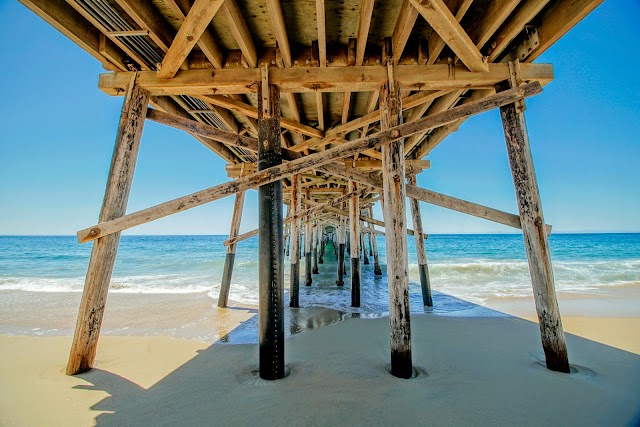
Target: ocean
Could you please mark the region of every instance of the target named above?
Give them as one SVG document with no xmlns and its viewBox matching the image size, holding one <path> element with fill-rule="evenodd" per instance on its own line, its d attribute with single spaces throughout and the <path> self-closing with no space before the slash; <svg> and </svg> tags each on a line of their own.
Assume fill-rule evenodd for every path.
<svg viewBox="0 0 640 427">
<path fill-rule="evenodd" d="M 482 305 L 489 299 L 528 297 L 532 293 L 522 235 L 495 235 L 430 235 L 426 242 L 431 282 L 434 291 Z M 207 293 L 212 300 L 217 299 L 226 251 L 223 242 L 227 236 L 126 236 L 122 236 L 112 280 L 110 293 Z M 557 293 L 564 295 L 584 296 L 605 294 L 615 288 L 640 287 L 640 234 L 553 234 L 550 239 Z M 53 292 L 81 292 L 92 244 L 78 244 L 73 236 L 0 236 L 0 290 L 7 290 L 42 293 Z M 304 287 L 305 268 L 303 259 L 301 263 L 301 305 L 328 307 L 351 312 L 348 271 L 343 289 L 335 286 L 335 255 L 327 252 L 325 264 L 320 265 L 321 274 L 314 276 L 314 286 Z M 241 304 L 258 305 L 258 237 L 238 243 L 229 300 Z M 386 279 L 373 276 L 373 256 L 370 265 L 362 265 L 362 313 L 385 313 L 387 305 Z M 418 270 L 413 237 L 408 237 L 411 311 L 422 310 Z M 381 266 L 386 264 L 384 237 L 378 237 Z M 289 257 L 285 261 L 285 289 L 289 288 Z"/>
</svg>

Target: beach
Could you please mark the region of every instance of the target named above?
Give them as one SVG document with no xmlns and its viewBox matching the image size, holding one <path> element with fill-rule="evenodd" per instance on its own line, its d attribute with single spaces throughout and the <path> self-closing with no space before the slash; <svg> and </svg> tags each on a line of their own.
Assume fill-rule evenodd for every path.
<svg viewBox="0 0 640 427">
<path fill-rule="evenodd" d="M 389 375 L 389 323 L 385 307 L 386 279 L 372 276 L 372 263 L 363 267 L 362 308 L 349 308 L 349 284 L 342 289 L 335 287 L 335 256 L 327 253 L 312 286 L 301 288 L 301 309 L 285 308 L 286 360 L 290 375 L 272 383 L 258 378 L 257 307 L 238 290 L 250 282 L 232 284 L 230 307 L 222 310 L 216 306 L 217 290 L 208 283 L 196 288 L 193 277 L 202 274 L 197 265 L 177 266 L 178 254 L 170 260 L 181 273 L 163 283 L 164 271 L 154 277 L 161 292 L 123 290 L 128 286 L 139 286 L 155 266 L 145 263 L 120 275 L 113 277 L 94 370 L 74 377 L 64 375 L 81 293 L 77 291 L 6 289 L 27 282 L 5 277 L 0 299 L 0 425 L 96 425 L 257 424 L 325 425 L 341 423 L 380 425 L 398 424 L 415 425 L 634 425 L 640 421 L 640 312 L 640 287 L 630 283 L 603 284 L 600 288 L 576 292 L 577 283 L 560 283 L 559 299 L 573 373 L 566 375 L 546 370 L 532 296 L 516 286 L 507 294 L 474 290 L 468 271 L 483 263 L 492 271 L 509 269 L 521 261 L 480 260 L 470 264 L 450 261 L 450 288 L 461 289 L 462 281 L 469 280 L 469 297 L 443 292 L 443 276 L 436 271 L 447 267 L 434 253 L 434 308 L 422 308 L 418 283 L 411 279 L 411 301 L 413 362 L 417 377 L 404 381 Z M 66 286 L 77 278 L 52 278 L 40 270 L 39 284 Z M 254 273 L 246 270 L 251 256 L 248 248 L 246 258 L 240 255 L 238 281 Z M 636 266 L 628 241 L 626 257 L 608 261 Z M 170 281 L 191 286 L 190 291 L 166 291 Z M 51 259 L 51 269 L 64 270 L 65 261 Z M 121 260 L 133 258 L 125 243 Z M 615 277 L 633 279 L 633 269 Z M 570 264 L 559 255 L 558 264 L 563 268 Z M 590 264 L 584 258 L 571 263 Z"/>
</svg>

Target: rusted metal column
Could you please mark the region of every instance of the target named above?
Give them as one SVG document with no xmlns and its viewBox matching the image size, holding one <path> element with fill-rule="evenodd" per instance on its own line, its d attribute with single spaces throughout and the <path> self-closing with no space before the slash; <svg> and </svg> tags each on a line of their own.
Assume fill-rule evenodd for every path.
<svg viewBox="0 0 640 427">
<path fill-rule="evenodd" d="M 283 302 L 284 270 L 283 226 L 282 208 L 283 198 L 281 180 L 273 183 L 260 186 L 258 190 L 259 218 L 259 360 L 260 378 L 272 380 L 283 378 L 285 374 L 284 345 L 284 306 Z M 280 116 L 280 92 L 278 87 L 268 84 L 268 70 L 265 66 L 262 72 L 262 81 L 258 92 L 259 108 L 258 124 L 259 132 L 258 170 L 262 170 L 282 163 Z"/>
</svg>

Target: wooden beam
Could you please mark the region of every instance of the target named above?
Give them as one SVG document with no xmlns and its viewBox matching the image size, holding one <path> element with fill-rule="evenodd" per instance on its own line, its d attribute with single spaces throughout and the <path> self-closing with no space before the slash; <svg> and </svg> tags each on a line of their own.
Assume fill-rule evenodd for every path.
<svg viewBox="0 0 640 427">
<path fill-rule="evenodd" d="M 277 68 L 270 70 L 270 78 L 273 84 L 278 85 L 283 92 L 315 92 L 374 91 L 384 81 L 385 69 L 378 66 L 352 67 L 333 67 L 317 68 L 311 67 Z M 259 80 L 259 69 L 224 69 L 222 70 L 194 70 L 182 71 L 172 79 L 160 79 L 155 72 L 139 72 L 139 84 L 155 95 L 209 95 L 214 92 L 218 94 L 246 94 L 255 93 L 256 85 Z M 396 80 L 408 90 L 443 90 L 485 88 L 492 87 L 499 82 L 509 78 L 509 64 L 488 64 L 488 72 L 471 72 L 461 65 L 434 64 L 436 65 L 396 65 Z M 549 64 L 521 64 L 522 81 L 538 81 L 542 84 L 548 84 L 553 78 L 553 67 Z M 130 78 L 130 73 L 109 73 L 100 75 L 99 88 L 111 95 L 121 95 Z"/>
<path fill-rule="evenodd" d="M 202 34 L 197 44 L 205 56 L 215 68 L 223 68 L 223 63 L 221 50 L 215 38 L 209 29 L 207 28 Z M 164 0 L 164 1 L 178 19 L 181 25 L 186 17 L 186 16 L 191 8 L 191 0 Z"/>
<path fill-rule="evenodd" d="M 357 33 L 357 45 L 355 59 L 355 66 L 362 66 L 363 64 L 366 46 L 374 7 L 375 0 L 363 0 L 361 3 L 358 28 Z"/>
<path fill-rule="evenodd" d="M 300 274 L 299 270 L 300 248 L 300 232 L 301 222 L 300 218 L 302 193 L 301 195 L 300 174 L 296 174 L 291 177 L 291 216 L 284 221 L 291 223 L 291 245 L 292 245 L 290 261 L 290 307 L 294 308 L 299 307 L 299 284 Z"/>
<path fill-rule="evenodd" d="M 175 76 L 180 66 L 184 61 L 200 38 L 221 6 L 224 0 L 195 0 L 167 53 L 157 74 L 159 79 L 170 79 Z"/>
<path fill-rule="evenodd" d="M 220 95 L 201 95 L 199 98 L 211 104 L 219 106 L 238 113 L 243 114 L 254 119 L 258 117 L 258 110 L 249 104 L 235 100 L 229 97 Z M 323 131 L 290 119 L 281 118 L 281 123 L 282 127 L 293 132 L 308 136 L 321 138 L 325 136 Z"/>
<path fill-rule="evenodd" d="M 101 50 L 100 41 L 101 32 L 84 17 L 74 9 L 70 8 L 64 0 L 19 0 L 22 4 L 87 52 L 96 59 L 106 68 L 113 71 L 119 70 L 124 71 L 127 69 L 123 62 L 125 57 L 125 53 L 110 40 L 103 40 L 103 45 Z"/>
<path fill-rule="evenodd" d="M 324 0 L 316 0 L 316 14 L 318 37 L 318 51 L 319 67 L 326 67 L 327 63 L 327 50 L 326 35 L 325 12 L 325 4 Z"/>
<path fill-rule="evenodd" d="M 414 238 L 416 249 L 421 288 L 421 292 L 423 301 L 423 306 L 432 307 L 433 305 L 431 287 L 429 275 L 423 229 L 421 212 L 420 210 L 419 201 L 413 198 L 409 198 L 409 202 L 414 230 Z M 417 186 L 416 174 L 409 174 L 407 180 L 407 184 Z"/>
<path fill-rule="evenodd" d="M 235 163 L 239 161 L 238 158 L 227 146 L 216 140 L 200 136 L 199 134 L 189 132 L 192 136 L 206 147 L 218 155 L 223 159 L 229 163 Z M 151 97 L 150 103 L 155 109 L 186 120 L 192 121 L 191 117 L 170 98 L 164 97 Z"/>
<path fill-rule="evenodd" d="M 282 7 L 280 0 L 266 0 L 267 7 L 272 24 L 272 28 L 277 41 L 278 47 L 281 52 L 285 67 L 291 67 L 292 63 L 292 59 L 291 50 L 287 33 Z"/>
<path fill-rule="evenodd" d="M 227 246 L 227 250 L 217 306 L 223 308 L 227 307 L 232 276 L 235 258 L 236 246 L 235 242 Z M 229 240 L 237 239 L 241 222 L 245 191 L 236 193 L 232 219 L 230 229 Z"/>
<path fill-rule="evenodd" d="M 538 29 L 538 35 L 540 44 L 538 48 L 527 58 L 527 62 L 532 62 L 563 36 L 579 22 L 604 1 L 602 0 L 560 0 L 552 5 L 549 9 L 544 11 L 540 19 L 541 23 Z"/>
<path fill-rule="evenodd" d="M 449 9 L 442 0 L 411 0 L 413 5 L 438 34 L 469 69 L 475 72 L 485 72 L 487 69 L 487 64 L 484 60 L 481 54 Z"/>
<path fill-rule="evenodd" d="M 112 220 L 81 230 L 77 234 L 79 242 L 83 243 L 179 212 L 258 186 L 279 180 L 293 174 L 319 168 L 334 161 L 346 158 L 365 149 L 371 149 L 411 135 L 429 128 L 435 128 L 447 123 L 495 108 L 510 102 L 540 93 L 542 89 L 539 83 L 534 82 L 459 107 L 437 114 L 426 117 L 415 122 L 401 125 L 330 149 L 322 152 L 302 157 L 284 164 L 273 167 L 227 183 L 222 184 Z"/>
<path fill-rule="evenodd" d="M 119 243 L 120 233 L 114 233 L 97 240 L 93 245 L 70 353 L 66 371 L 66 375 L 74 375 L 88 371 L 93 367 L 110 281 Z M 100 214 L 100 222 L 110 221 L 121 217 L 125 214 L 141 139 L 145 115 L 149 99 L 149 93 L 135 84 L 135 77 L 131 82 L 131 87 L 125 98 L 119 123 L 117 136 L 102 207 Z"/>
<path fill-rule="evenodd" d="M 226 21 L 233 36 L 239 46 L 244 58 L 249 66 L 253 68 L 257 67 L 258 63 L 256 48 L 250 31 L 242 12 L 237 3 L 236 0 L 224 0 L 222 8 Z"/>
<path fill-rule="evenodd" d="M 509 161 L 512 173 L 529 267 L 544 352 L 548 369 L 566 373 L 570 372 L 565 339 L 555 291 L 549 244 L 544 228 L 544 218 L 531 154 L 526 126 L 523 112 L 518 111 L 516 103 L 500 106 L 500 115 L 502 120 Z M 498 90 L 508 90 L 510 83 L 504 82 L 498 86 Z"/>
<path fill-rule="evenodd" d="M 398 18 L 392 36 L 392 49 L 394 53 L 394 58 L 396 64 L 399 61 L 419 14 L 415 7 L 414 7 L 409 0 L 404 0 L 402 4 Z"/>
<path fill-rule="evenodd" d="M 483 12 L 481 18 L 474 20 L 468 30 L 468 34 L 470 38 L 475 44 L 478 49 L 482 49 L 489 40 L 508 18 L 521 0 L 495 0 L 488 3 L 486 8 Z"/>
<path fill-rule="evenodd" d="M 140 0 L 114 0 L 135 22 L 139 26 L 143 29 L 148 31 L 148 35 L 160 48 L 163 52 L 167 52 L 174 38 L 175 33 L 173 29 L 169 24 L 164 17 L 151 3 Z"/>
<path fill-rule="evenodd" d="M 425 63 L 429 65 L 434 64 L 437 60 L 440 54 L 446 45 L 445 41 L 434 30 L 427 40 L 427 52 L 428 52 Z M 473 0 L 448 0 L 447 4 L 449 8 L 454 15 L 456 20 L 460 22 L 473 2 Z"/>
</svg>

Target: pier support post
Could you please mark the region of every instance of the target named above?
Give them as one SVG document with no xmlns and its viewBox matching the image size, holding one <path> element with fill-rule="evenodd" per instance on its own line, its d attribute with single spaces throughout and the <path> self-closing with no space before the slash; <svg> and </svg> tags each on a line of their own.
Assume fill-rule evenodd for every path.
<svg viewBox="0 0 640 427">
<path fill-rule="evenodd" d="M 291 225 L 288 225 L 285 229 L 285 254 L 286 256 L 290 256 L 290 245 L 291 229 Z M 289 217 L 291 214 L 291 206 L 287 204 L 285 219 Z"/>
<path fill-rule="evenodd" d="M 433 306 L 432 297 L 426 252 L 424 235 L 423 231 L 421 214 L 418 200 L 410 198 L 410 207 L 413 221 L 414 235 L 420 278 L 421 290 L 423 302 L 423 306 L 431 307 Z M 417 185 L 416 175 L 412 173 L 407 178 L 409 184 L 413 185 Z"/>
<path fill-rule="evenodd" d="M 311 253 L 313 237 L 311 222 L 309 214 L 306 218 L 305 229 L 305 239 L 304 237 L 305 245 L 305 269 L 306 277 L 305 286 L 311 286 L 313 281 L 312 276 L 312 253 Z M 311 195 L 309 190 L 307 190 L 306 195 L 306 199 L 309 200 Z"/>
<path fill-rule="evenodd" d="M 82 297 L 79 309 L 74 336 L 66 369 L 66 375 L 74 375 L 88 371 L 93 367 L 111 277 L 120 239 L 120 232 L 96 239 L 93 244 Z M 149 101 L 149 92 L 136 85 L 134 76 L 129 86 L 122 109 L 102 207 L 99 218 L 99 223 L 112 220 L 125 214 Z"/>
<path fill-rule="evenodd" d="M 324 234 L 324 225 L 320 225 L 319 238 L 319 242 L 320 246 L 319 251 L 319 256 L 318 263 L 323 265 L 324 261 L 324 253 L 326 244 L 326 240 Z"/>
<path fill-rule="evenodd" d="M 313 246 L 312 253 L 313 251 L 313 263 L 312 274 L 319 274 L 318 263 L 318 251 L 319 239 L 318 234 L 320 227 L 318 223 L 317 219 L 316 219 L 312 228 L 313 240 L 312 244 Z"/>
<path fill-rule="evenodd" d="M 259 186 L 258 193 L 259 217 L 259 364 L 260 378 L 268 380 L 282 379 L 285 375 L 284 344 L 284 308 L 283 299 L 284 269 L 283 226 L 282 210 L 283 206 L 282 181 Z M 258 131 L 258 170 L 263 170 L 282 163 L 280 116 L 280 92 L 278 87 L 268 84 L 268 67 L 262 68 L 262 80 L 258 94 L 259 106 Z"/>
<path fill-rule="evenodd" d="M 223 308 L 227 307 L 229 295 L 230 286 L 234 265 L 237 242 L 233 242 L 227 247 L 227 251 L 219 295 L 218 302 L 218 307 Z M 241 221 L 245 191 L 236 193 L 233 213 L 229 236 L 229 239 L 235 239 L 238 235 Z"/>
<path fill-rule="evenodd" d="M 300 247 L 300 233 L 301 219 L 297 218 L 291 222 L 290 227 L 291 254 L 290 259 L 290 307 L 295 308 L 299 307 L 299 293 L 300 265 L 299 261 Z M 301 210 L 301 196 L 300 175 L 296 174 L 291 177 L 291 210 L 293 215 L 299 214 Z"/>
<path fill-rule="evenodd" d="M 403 139 L 381 146 L 384 201 L 384 209 L 389 300 L 390 338 L 391 360 L 391 372 L 394 376 L 402 378 L 411 378 L 413 371 L 412 366 L 408 276 L 406 209 L 404 141 Z M 388 62 L 389 81 L 382 86 L 380 94 L 381 129 L 385 130 L 403 123 L 400 93 L 400 85 L 394 81 L 392 61 Z"/>
<path fill-rule="evenodd" d="M 339 224 L 336 234 L 337 234 L 338 243 L 337 250 L 337 279 L 336 284 L 343 287 L 344 283 L 343 277 L 345 269 L 344 265 L 345 251 L 345 237 L 346 231 L 344 230 L 345 226 L 344 218 L 338 218 Z"/>
<path fill-rule="evenodd" d="M 500 107 L 500 115 L 502 120 L 509 161 L 511 168 L 527 257 L 528 261 L 544 353 L 548 370 L 570 373 L 566 344 L 555 289 L 550 252 L 538 187 L 530 148 L 524 113 L 518 109 L 518 104 L 514 103 Z M 497 85 L 497 91 L 504 91 L 512 86 L 506 81 Z"/>
<path fill-rule="evenodd" d="M 363 263 L 366 265 L 370 264 L 369 258 L 367 254 L 366 241 L 366 234 L 364 233 L 360 233 L 360 242 L 362 250 L 363 258 Z"/>
<path fill-rule="evenodd" d="M 359 217 L 360 210 L 359 205 L 359 196 L 355 195 L 349 199 L 350 248 L 351 264 L 351 307 L 360 307 L 360 249 L 359 240 L 360 236 L 359 227 L 360 222 Z M 349 181 L 349 192 L 353 192 L 357 191 L 357 184 L 353 181 Z"/>
<path fill-rule="evenodd" d="M 370 242 L 372 242 L 373 249 L 374 265 L 374 275 L 381 276 L 382 274 L 381 268 L 379 262 L 379 256 L 377 244 L 377 238 L 375 230 L 375 225 L 371 223 L 368 223 L 371 230 L 374 230 L 370 234 Z M 369 218 L 373 217 L 373 208 L 369 206 L 368 213 Z"/>
</svg>

